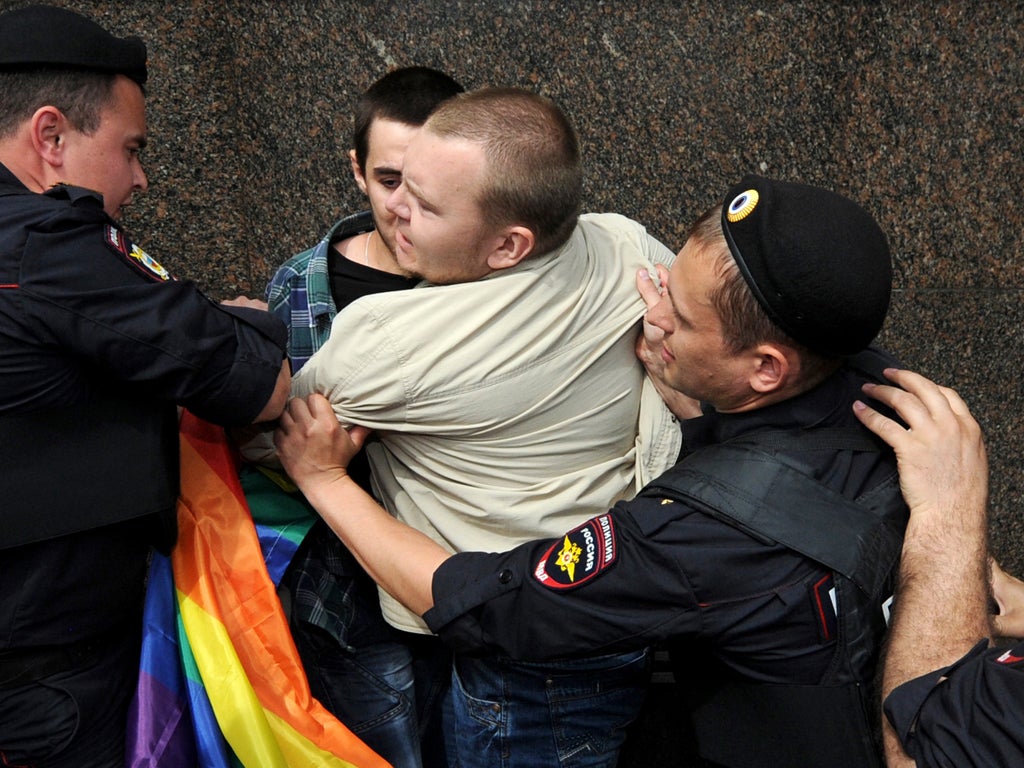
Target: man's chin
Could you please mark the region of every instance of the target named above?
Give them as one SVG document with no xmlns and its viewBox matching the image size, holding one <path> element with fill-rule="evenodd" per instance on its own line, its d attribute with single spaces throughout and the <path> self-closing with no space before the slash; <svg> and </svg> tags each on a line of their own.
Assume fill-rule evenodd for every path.
<svg viewBox="0 0 1024 768">
<path fill-rule="evenodd" d="M 415 274 L 415 260 L 410 258 L 401 248 L 397 248 L 394 252 L 397 265 L 406 272 L 410 274 Z"/>
</svg>

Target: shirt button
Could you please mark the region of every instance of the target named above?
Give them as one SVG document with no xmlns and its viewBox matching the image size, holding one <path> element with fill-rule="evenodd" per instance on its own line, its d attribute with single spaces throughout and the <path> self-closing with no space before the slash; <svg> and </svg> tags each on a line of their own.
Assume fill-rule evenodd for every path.
<svg viewBox="0 0 1024 768">
<path fill-rule="evenodd" d="M 500 583 L 504 584 L 508 584 L 512 580 L 513 576 L 512 570 L 505 569 L 500 572 L 498 576 Z"/>
</svg>

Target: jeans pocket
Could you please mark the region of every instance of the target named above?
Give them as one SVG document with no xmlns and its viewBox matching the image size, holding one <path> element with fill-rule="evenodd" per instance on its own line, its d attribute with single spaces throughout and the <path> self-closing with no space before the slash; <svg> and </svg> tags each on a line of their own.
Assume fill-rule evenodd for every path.
<svg viewBox="0 0 1024 768">
<path fill-rule="evenodd" d="M 551 722 L 560 768 L 602 768 L 615 765 L 626 736 L 626 729 L 639 715 L 645 697 L 649 666 L 646 650 L 632 653 L 586 660 L 578 670 L 568 670 L 569 674 L 551 674 L 546 681 Z"/>
<path fill-rule="evenodd" d="M 453 717 L 451 723 L 446 723 L 446 740 L 450 757 L 459 768 L 501 768 L 507 764 L 509 753 L 507 710 L 502 677 L 489 675 L 486 668 L 473 659 L 456 658 L 453 667 L 449 701 Z"/>
<path fill-rule="evenodd" d="M 312 693 L 337 717 L 359 735 L 389 722 L 411 717 L 413 712 L 413 674 L 410 656 L 403 647 L 393 644 L 384 644 L 351 652 L 343 651 L 335 644 L 326 644 L 321 650 L 303 657 Z"/>
<path fill-rule="evenodd" d="M 505 659 L 476 659 L 456 656 L 450 698 L 454 718 L 445 730 L 456 746 L 448 751 L 459 768 L 534 768 L 538 766 L 566 768 L 612 768 L 625 738 L 625 727 L 636 718 L 644 699 L 648 669 L 646 650 L 629 653 L 547 663 L 516 662 Z"/>
</svg>

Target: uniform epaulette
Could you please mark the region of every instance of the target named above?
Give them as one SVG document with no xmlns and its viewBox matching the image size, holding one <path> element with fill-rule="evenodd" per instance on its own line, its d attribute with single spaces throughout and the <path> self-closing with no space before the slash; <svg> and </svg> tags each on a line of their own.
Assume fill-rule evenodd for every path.
<svg viewBox="0 0 1024 768">
<path fill-rule="evenodd" d="M 103 203 L 102 195 L 90 189 L 75 186 L 61 182 L 54 185 L 43 194 L 52 198 L 68 200 L 73 206 L 84 203 L 93 206 L 98 206 L 102 211 Z"/>
</svg>

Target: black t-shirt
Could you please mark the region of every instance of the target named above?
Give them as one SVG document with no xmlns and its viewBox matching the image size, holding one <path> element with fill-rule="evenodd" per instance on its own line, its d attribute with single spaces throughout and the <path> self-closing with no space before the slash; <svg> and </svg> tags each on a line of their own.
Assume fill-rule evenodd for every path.
<svg viewBox="0 0 1024 768">
<path fill-rule="evenodd" d="M 336 249 L 336 243 L 353 235 L 346 232 L 340 239 L 334 242 L 328 252 L 328 266 L 331 294 L 339 313 L 351 303 L 363 296 L 397 290 L 410 289 L 418 283 L 419 279 L 386 272 L 348 259 Z M 363 450 L 348 465 L 348 474 L 365 490 L 370 493 L 370 466 Z"/>
<path fill-rule="evenodd" d="M 385 272 L 349 259 L 338 252 L 332 245 L 328 257 L 328 265 L 332 297 L 339 312 L 361 296 L 411 288 L 418 283 L 419 279 Z"/>
</svg>

